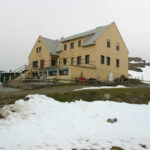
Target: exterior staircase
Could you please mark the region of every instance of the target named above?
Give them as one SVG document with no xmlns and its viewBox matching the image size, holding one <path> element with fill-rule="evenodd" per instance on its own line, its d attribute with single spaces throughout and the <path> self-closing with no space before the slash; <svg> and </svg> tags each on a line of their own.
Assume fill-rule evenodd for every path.
<svg viewBox="0 0 150 150">
<path fill-rule="evenodd" d="M 24 65 L 20 67 L 13 71 L 14 73 L 14 79 L 13 80 L 17 81 L 21 80 L 21 75 L 24 74 L 26 79 L 27 78 L 29 77 L 29 73 L 31 73 L 32 69 L 32 65 Z"/>
</svg>

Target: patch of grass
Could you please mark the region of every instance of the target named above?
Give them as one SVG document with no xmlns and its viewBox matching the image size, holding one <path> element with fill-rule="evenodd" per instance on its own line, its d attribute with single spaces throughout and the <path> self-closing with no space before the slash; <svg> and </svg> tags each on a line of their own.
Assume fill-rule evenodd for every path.
<svg viewBox="0 0 150 150">
<path fill-rule="evenodd" d="M 135 104 L 148 104 L 148 103 L 150 100 L 150 94 L 149 89 L 145 88 L 127 88 L 123 89 L 123 88 L 121 89 L 109 89 L 93 90 L 75 91 L 64 93 L 58 93 L 50 94 L 46 94 L 47 96 L 52 97 L 57 100 L 61 102 L 72 102 L 76 100 L 80 100 L 81 99 L 89 102 L 97 100 L 108 100 L 105 97 L 105 93 L 110 94 L 110 101 L 123 102 Z"/>
</svg>

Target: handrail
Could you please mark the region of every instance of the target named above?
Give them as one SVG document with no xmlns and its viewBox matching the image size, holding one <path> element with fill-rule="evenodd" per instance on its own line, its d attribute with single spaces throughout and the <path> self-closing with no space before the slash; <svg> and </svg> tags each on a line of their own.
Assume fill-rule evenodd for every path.
<svg viewBox="0 0 150 150">
<path fill-rule="evenodd" d="M 33 67 L 31 66 L 33 65 L 24 65 L 18 68 L 13 72 L 16 72 L 21 73 L 22 71 L 27 70 Z"/>
<path fill-rule="evenodd" d="M 19 71 L 22 67 L 26 67 L 25 66 L 26 65 L 21 66 L 13 71 L 13 72 L 17 72 L 18 69 Z"/>
</svg>

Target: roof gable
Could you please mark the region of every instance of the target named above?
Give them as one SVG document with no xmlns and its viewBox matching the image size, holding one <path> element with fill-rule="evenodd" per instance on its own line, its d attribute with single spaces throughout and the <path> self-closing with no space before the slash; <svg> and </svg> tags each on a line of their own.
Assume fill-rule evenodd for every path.
<svg viewBox="0 0 150 150">
<path fill-rule="evenodd" d="M 85 46 L 94 45 L 98 37 L 99 37 L 109 28 L 111 24 L 110 25 L 102 26 L 96 28 L 92 30 L 91 30 L 81 33 L 71 36 L 65 38 L 60 40 L 60 42 L 63 42 L 61 43 L 65 42 L 79 38 L 83 38 L 83 42 L 84 41 L 82 46 Z"/>
<path fill-rule="evenodd" d="M 61 49 L 61 45 L 62 45 L 58 40 L 54 40 L 42 37 L 42 39 L 44 43 L 48 49 L 51 53 L 53 55 L 58 55 L 57 52 L 59 52 Z"/>
</svg>

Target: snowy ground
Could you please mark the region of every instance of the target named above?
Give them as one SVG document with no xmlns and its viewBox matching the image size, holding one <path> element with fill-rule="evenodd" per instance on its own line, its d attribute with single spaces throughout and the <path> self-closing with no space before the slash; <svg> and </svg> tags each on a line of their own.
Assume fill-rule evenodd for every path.
<svg viewBox="0 0 150 150">
<path fill-rule="evenodd" d="M 85 87 L 78 89 L 72 90 L 74 91 L 87 90 L 88 90 L 91 89 L 89 90 L 94 89 L 105 89 L 118 88 L 127 88 L 125 86 L 119 85 L 117 86 L 106 86 L 92 87 Z"/>
<path fill-rule="evenodd" d="M 61 103 L 45 96 L 41 95 L 29 95 L 30 99 L 28 101 L 20 100 L 13 105 L 5 106 L 1 111 L 6 117 L 6 119 L 0 119 L 0 150 L 58 150 L 59 148 L 63 150 L 71 150 L 73 147 L 78 149 L 85 148 L 89 149 L 91 148 L 100 149 L 105 148 L 108 150 L 113 146 L 119 146 L 127 150 L 143 150 L 140 144 L 146 145 L 148 150 L 150 147 L 150 105 L 139 105 L 106 101 L 98 101 L 92 102 L 78 101 L 70 103 Z M 107 122 L 106 119 L 115 117 L 119 120 L 113 124 Z"/>
<path fill-rule="evenodd" d="M 139 68 L 144 72 L 138 72 L 130 70 L 127 72 L 132 75 L 131 76 L 130 78 L 134 78 L 146 81 L 150 81 L 150 66 L 146 66 L 145 68 Z"/>
<path fill-rule="evenodd" d="M 142 61 L 137 62 L 133 60 L 134 61 L 130 61 L 129 63 L 136 64 L 141 63 L 145 63 Z"/>
</svg>

